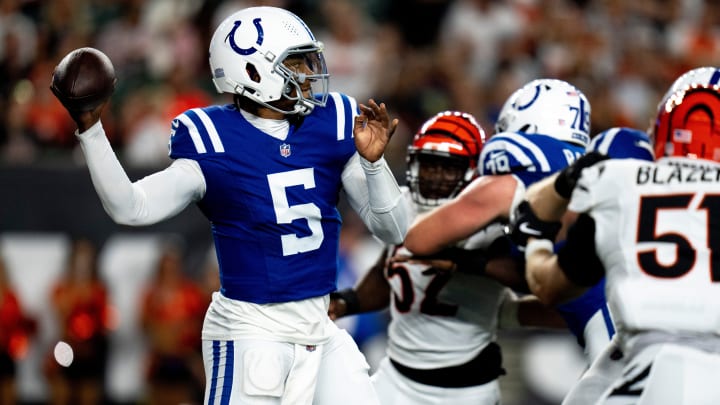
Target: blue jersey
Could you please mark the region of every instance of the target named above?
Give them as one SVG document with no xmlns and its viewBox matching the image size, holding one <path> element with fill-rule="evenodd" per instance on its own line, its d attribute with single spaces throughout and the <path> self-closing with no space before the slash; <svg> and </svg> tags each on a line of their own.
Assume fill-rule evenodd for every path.
<svg viewBox="0 0 720 405">
<path fill-rule="evenodd" d="M 568 143 L 546 135 L 505 132 L 493 135 L 483 146 L 479 162 L 479 169 L 480 175 L 514 174 L 526 187 L 562 169 L 574 161 L 584 153 L 584 147 Z"/>
<path fill-rule="evenodd" d="M 261 304 L 293 301 L 324 295 L 336 289 L 341 218 L 337 206 L 342 185 L 341 176 L 346 164 L 356 151 L 353 136 L 353 117 L 359 113 L 355 99 L 333 92 L 325 107 L 317 107 L 296 126 L 291 125 L 286 140 L 277 139 L 257 129 L 244 118 L 234 105 L 216 106 L 186 111 L 173 121 L 173 132 L 170 142 L 170 157 L 192 159 L 198 162 L 207 184 L 206 193 L 198 205 L 211 224 L 219 264 L 222 295 L 229 298 Z"/>
<path fill-rule="evenodd" d="M 588 151 L 595 151 L 606 155 L 613 159 L 624 158 L 632 158 L 650 161 L 654 161 L 654 153 L 649 135 L 646 132 L 631 128 L 623 127 L 614 127 L 600 133 L 595 136 L 588 147 Z"/>
</svg>

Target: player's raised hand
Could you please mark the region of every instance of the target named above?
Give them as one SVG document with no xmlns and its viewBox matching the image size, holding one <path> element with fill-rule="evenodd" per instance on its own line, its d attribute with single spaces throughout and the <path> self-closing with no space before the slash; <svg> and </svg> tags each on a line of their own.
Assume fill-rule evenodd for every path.
<svg viewBox="0 0 720 405">
<path fill-rule="evenodd" d="M 103 111 L 109 102 L 108 99 L 101 104 L 90 111 L 86 111 L 68 110 L 69 114 L 75 122 L 78 127 L 79 133 L 83 133 L 92 126 L 99 121 Z"/>
<path fill-rule="evenodd" d="M 356 117 L 353 129 L 356 147 L 360 155 L 367 160 L 371 162 L 375 162 L 381 158 L 388 143 L 395 131 L 399 122 L 397 118 L 391 121 L 386 107 L 384 103 L 377 104 L 373 99 L 369 99 L 368 105 L 360 104 L 359 106 L 361 114 Z"/>
</svg>

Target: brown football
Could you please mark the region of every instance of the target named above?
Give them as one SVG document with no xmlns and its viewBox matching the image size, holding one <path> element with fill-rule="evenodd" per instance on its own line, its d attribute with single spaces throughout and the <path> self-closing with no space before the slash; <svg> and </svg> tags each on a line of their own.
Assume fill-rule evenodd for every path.
<svg viewBox="0 0 720 405">
<path fill-rule="evenodd" d="M 112 62 L 107 55 L 97 49 L 89 47 L 84 47 L 72 51 L 65 56 L 55 68 L 52 78 L 51 89 L 55 95 L 67 109 L 74 111 L 88 111 L 94 109 L 108 99 L 114 91 L 117 80 Z"/>
</svg>

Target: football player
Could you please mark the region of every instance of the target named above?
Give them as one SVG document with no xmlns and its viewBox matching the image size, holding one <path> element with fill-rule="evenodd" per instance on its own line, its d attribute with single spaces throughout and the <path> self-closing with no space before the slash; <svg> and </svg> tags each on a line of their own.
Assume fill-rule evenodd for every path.
<svg viewBox="0 0 720 405">
<path fill-rule="evenodd" d="M 507 220 L 513 206 L 520 202 L 527 186 L 563 168 L 583 154 L 590 139 L 590 104 L 580 90 L 566 82 L 554 79 L 537 79 L 525 85 L 510 96 L 503 107 L 496 126 L 496 132 L 485 145 L 481 153 L 478 170 L 481 175 L 467 186 L 457 197 L 435 210 L 418 216 L 410 228 L 403 245 L 415 255 L 428 255 L 436 253 L 447 246 L 467 238 L 488 225 L 499 220 Z"/>
<path fill-rule="evenodd" d="M 606 280 L 602 279 L 579 297 L 556 306 L 580 344 L 584 348 L 589 367 L 563 400 L 563 405 L 581 405 L 592 403 L 622 370 L 622 364 L 617 357 L 617 345 L 611 311 L 607 304 L 604 288 Z M 616 127 L 602 132 L 594 136 L 586 153 L 598 153 L 609 158 L 631 158 L 654 161 L 654 154 L 649 136 L 646 132 L 630 128 Z M 523 247 L 530 236 L 538 236 L 536 232 L 547 229 L 553 229 L 545 236 L 555 241 L 554 252 L 563 249 L 565 242 L 563 233 L 558 237 L 552 234 L 559 229 L 559 222 L 549 226 L 537 226 L 528 220 L 526 228 L 520 229 L 521 217 L 528 211 L 526 203 L 521 203 L 511 217 L 513 240 Z M 586 265 L 599 265 L 596 258 L 590 256 L 583 259 Z M 563 223 L 568 224 L 573 222 L 576 218 L 567 212 L 563 217 Z"/>
<path fill-rule="evenodd" d="M 119 224 L 147 225 L 169 218 L 194 202 L 210 221 L 219 265 L 220 291 L 214 293 L 204 321 L 201 343 L 206 375 L 205 404 L 373 404 L 378 402 L 368 374 L 369 366 L 349 334 L 337 327 L 328 316 L 329 293 L 335 290 L 341 217 L 337 207 L 340 189 L 345 191 L 351 205 L 374 234 L 387 243 L 401 243 L 406 230 L 408 213 L 398 185 L 382 155 L 398 122 L 390 119 L 385 106 L 370 100 L 366 106 L 341 93 L 328 93 L 328 74 L 323 57 L 323 46 L 299 17 L 283 9 L 272 7 L 250 7 L 231 14 L 218 26 L 210 42 L 209 59 L 213 82 L 219 92 L 233 95 L 232 103 L 188 110 L 173 119 L 169 155 L 174 160 L 168 168 L 131 183 L 112 150 L 98 118 L 103 105 L 91 112 L 72 114 L 78 125 L 80 142 L 96 189 L 108 214 Z"/>
<path fill-rule="evenodd" d="M 559 219 L 566 209 L 578 217 L 567 234 L 566 247 L 553 254 L 551 241 L 530 237 L 525 252 L 527 259 L 527 281 L 532 291 L 544 302 L 553 304 L 576 296 L 605 277 L 605 290 L 617 330 L 618 350 L 613 354 L 625 366 L 621 374 L 605 391 L 597 403 L 650 404 L 711 404 L 720 402 L 720 388 L 713 379 L 720 366 L 720 304 L 719 249 L 720 221 L 720 123 L 720 68 L 704 67 L 688 71 L 676 80 L 660 102 L 652 136 L 657 163 L 634 159 L 603 159 L 602 155 L 587 155 L 559 174 L 530 188 L 526 197 L 534 219 L 528 221 L 541 228 L 545 222 Z M 595 257 L 600 265 L 588 265 L 589 257 Z"/>
<path fill-rule="evenodd" d="M 583 154 L 590 140 L 590 104 L 580 90 L 565 81 L 553 79 L 538 79 L 528 83 L 513 93 L 504 103 L 495 126 L 495 133 L 486 144 L 482 151 L 479 170 L 482 175 L 474 181 L 454 199 L 436 210 L 419 216 L 413 223 L 404 243 L 405 247 L 416 255 L 434 254 L 448 245 L 464 239 L 493 223 L 506 223 L 515 206 L 521 201 L 527 186 L 565 167 Z M 570 330 L 584 348 L 590 363 L 594 356 L 605 348 L 614 332 L 603 297 L 590 294 L 559 308 Z M 485 269 L 486 274 L 517 290 L 527 290 L 522 272 L 509 271 L 510 266 L 490 266 Z M 522 255 L 518 255 L 519 265 L 523 269 Z M 593 326 L 587 327 L 592 320 Z"/>
<path fill-rule="evenodd" d="M 331 316 L 336 317 L 390 307 L 391 319 L 388 330 L 388 351 L 372 378 L 382 404 L 411 404 L 466 403 L 494 405 L 500 402 L 499 376 L 504 374 L 500 349 L 495 340 L 497 327 L 510 327 L 518 325 L 566 328 L 561 317 L 531 296 L 520 299 L 508 288 L 496 281 L 478 274 L 482 259 L 489 261 L 491 266 L 513 266 L 516 262 L 510 258 L 509 246 L 489 246 L 504 234 L 502 226 L 491 226 L 462 242 L 443 259 L 400 261 L 397 257 L 410 255 L 402 246 L 389 246 L 375 265 L 353 289 L 343 290 L 331 295 Z M 407 161 L 407 185 L 403 194 L 418 214 L 427 212 L 455 197 L 477 174 L 477 163 L 484 141 L 484 132 L 471 114 L 446 110 L 429 119 L 419 130 L 408 148 Z M 472 255 L 482 255 L 483 259 L 473 258 L 470 268 L 457 258 L 462 249 L 473 250 Z M 451 272 L 444 260 L 455 259 L 456 268 Z"/>
</svg>

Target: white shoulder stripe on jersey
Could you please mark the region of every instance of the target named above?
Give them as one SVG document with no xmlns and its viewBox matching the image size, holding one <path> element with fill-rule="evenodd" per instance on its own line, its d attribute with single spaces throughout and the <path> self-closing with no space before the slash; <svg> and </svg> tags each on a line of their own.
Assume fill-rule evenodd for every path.
<svg viewBox="0 0 720 405">
<path fill-rule="evenodd" d="M 488 155 L 493 156 L 492 152 L 496 150 L 501 150 L 505 151 L 515 158 L 521 165 L 528 168 L 528 171 L 534 171 L 534 162 L 516 145 L 508 140 L 503 139 L 503 140 L 498 139 L 493 142 L 484 146 L 483 149 L 483 155 Z"/>
<path fill-rule="evenodd" d="M 550 164 L 541 148 L 540 148 L 534 143 L 530 141 L 526 138 L 518 135 L 518 137 L 511 138 L 526 148 L 530 150 L 532 155 L 537 161 L 540 166 L 541 172 L 550 172 L 551 168 Z"/>
<path fill-rule="evenodd" d="M 197 153 L 202 154 L 207 152 L 195 123 L 185 114 L 180 114 L 177 118 L 180 122 L 188 128 L 189 134 L 194 145 Z"/>
<path fill-rule="evenodd" d="M 199 117 L 203 124 L 210 138 L 214 151 L 219 153 L 224 151 L 224 147 L 214 124 L 206 112 L 199 108 L 195 108 L 191 110 Z"/>
<path fill-rule="evenodd" d="M 550 165 L 545 155 L 539 147 L 525 138 L 520 136 L 513 136 L 495 135 L 491 138 L 493 142 L 489 142 L 483 147 L 482 156 L 482 160 L 487 155 L 496 150 L 503 150 L 515 158 L 522 166 L 527 167 L 527 171 L 536 171 L 538 164 L 543 172 L 550 172 Z M 518 144 L 530 150 L 531 155 L 528 155 Z"/>
<path fill-rule="evenodd" d="M 603 154 L 608 155 L 609 149 L 613 142 L 616 136 L 620 132 L 620 128 L 614 128 L 609 130 L 604 133 L 602 137 L 601 142 L 592 142 L 589 149 Z"/>
<path fill-rule="evenodd" d="M 348 99 L 350 103 L 351 117 L 351 134 L 354 134 L 353 129 L 354 131 L 354 122 L 355 118 L 360 114 L 357 113 L 358 107 L 357 100 L 353 97 L 348 96 Z"/>
<path fill-rule="evenodd" d="M 338 141 L 344 140 L 345 136 L 344 130 L 345 126 L 345 112 L 343 100 L 342 95 L 336 92 L 330 92 L 329 94 L 334 101 L 335 106 L 336 110 L 337 122 L 336 132 Z"/>
</svg>

